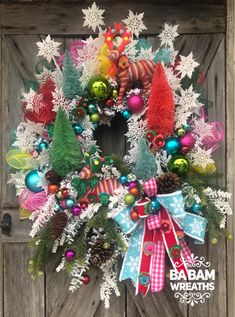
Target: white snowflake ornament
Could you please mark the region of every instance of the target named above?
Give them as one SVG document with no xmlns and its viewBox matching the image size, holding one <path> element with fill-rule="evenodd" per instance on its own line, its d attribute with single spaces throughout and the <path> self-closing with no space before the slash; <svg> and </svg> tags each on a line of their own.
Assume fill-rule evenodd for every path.
<svg viewBox="0 0 235 317">
<path fill-rule="evenodd" d="M 97 6 L 95 2 L 94 2 L 91 7 L 88 7 L 88 9 L 83 9 L 82 11 L 84 15 L 84 21 L 83 26 L 88 26 L 88 28 L 92 28 L 93 32 L 97 31 L 96 30 L 96 29 L 101 30 L 101 26 L 105 24 L 104 23 L 103 18 L 104 20 L 103 13 L 106 11 L 102 9 L 101 9 Z"/>
<path fill-rule="evenodd" d="M 188 56 L 184 56 L 180 55 L 180 60 L 181 58 L 180 64 L 176 67 L 176 71 L 177 69 L 181 75 L 181 78 L 188 76 L 190 79 L 192 76 L 192 74 L 194 70 L 199 64 L 193 58 L 193 56 L 192 51 Z"/>
<path fill-rule="evenodd" d="M 50 63 L 55 57 L 59 57 L 60 55 L 58 50 L 61 43 L 56 41 L 52 40 L 50 35 L 48 35 L 45 39 L 40 42 L 37 42 L 36 45 L 37 45 L 39 50 L 37 55 L 46 58 Z"/>
<path fill-rule="evenodd" d="M 163 31 L 160 33 L 158 37 L 159 37 L 161 42 L 161 46 L 166 47 L 170 47 L 168 48 L 173 49 L 173 43 L 175 39 L 179 34 L 177 33 L 178 25 L 171 26 L 166 23 L 165 22 Z"/>
<path fill-rule="evenodd" d="M 144 13 L 139 13 L 141 14 L 135 13 L 134 13 L 130 10 L 129 9 L 129 14 L 126 19 L 122 20 L 125 24 L 127 28 L 128 31 L 133 32 L 131 33 L 137 37 L 139 37 L 140 32 L 144 31 L 142 30 L 147 30 L 147 28 L 144 24 L 143 21 Z"/>
</svg>

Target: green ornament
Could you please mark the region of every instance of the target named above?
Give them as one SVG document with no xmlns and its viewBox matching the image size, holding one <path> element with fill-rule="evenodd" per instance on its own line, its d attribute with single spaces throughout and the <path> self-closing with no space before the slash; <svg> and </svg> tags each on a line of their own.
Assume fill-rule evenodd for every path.
<svg viewBox="0 0 235 317">
<path fill-rule="evenodd" d="M 129 193 L 124 196 L 124 200 L 127 205 L 132 205 L 135 201 L 135 196 Z"/>
<path fill-rule="evenodd" d="M 103 247 L 103 249 L 107 250 L 110 249 L 111 245 L 109 242 L 104 242 Z"/>
<path fill-rule="evenodd" d="M 94 113 L 90 115 L 90 118 L 91 122 L 95 124 L 96 122 L 97 124 L 100 118 L 99 114 L 98 113 Z"/>
<path fill-rule="evenodd" d="M 110 93 L 109 91 L 110 91 L 108 84 L 105 80 L 100 79 L 95 81 L 91 84 L 90 91 L 91 95 L 98 100 L 104 100 L 108 98 Z"/>
<path fill-rule="evenodd" d="M 187 157 L 178 155 L 179 156 L 175 156 L 169 161 L 168 165 L 168 169 L 169 167 L 170 172 L 173 172 L 177 174 L 178 175 L 182 175 L 187 173 L 190 167 L 190 162 L 188 158 Z"/>
<path fill-rule="evenodd" d="M 115 98 L 119 97 L 118 96 L 118 92 L 115 88 L 112 93 L 112 97 Z"/>
<path fill-rule="evenodd" d="M 177 131 L 177 136 L 181 137 L 185 135 L 186 134 L 186 130 L 182 128 L 179 128 Z"/>
</svg>

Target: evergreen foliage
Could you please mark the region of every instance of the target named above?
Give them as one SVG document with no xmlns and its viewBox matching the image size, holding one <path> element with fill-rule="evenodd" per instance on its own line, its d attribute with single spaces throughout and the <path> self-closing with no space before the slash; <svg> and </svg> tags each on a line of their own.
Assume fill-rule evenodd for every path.
<svg viewBox="0 0 235 317">
<path fill-rule="evenodd" d="M 63 73 L 63 81 L 62 85 L 64 96 L 69 99 L 73 99 L 74 98 L 81 93 L 80 76 L 80 72 L 79 72 L 74 64 L 72 59 L 68 51 L 66 51 L 64 61 L 62 75 Z"/>
<path fill-rule="evenodd" d="M 134 172 L 137 178 L 146 181 L 156 176 L 157 172 L 157 168 L 154 155 L 150 150 L 144 138 L 139 139 L 138 151 L 136 160 L 136 164 L 134 168 Z"/>
<path fill-rule="evenodd" d="M 79 143 L 76 138 L 74 131 L 68 118 L 64 111 L 60 108 L 57 113 L 53 134 L 53 138 L 51 147 L 50 154 L 51 163 L 53 168 L 60 176 L 65 177 L 68 173 L 82 168 L 82 160 L 83 156 L 81 148 Z"/>
</svg>

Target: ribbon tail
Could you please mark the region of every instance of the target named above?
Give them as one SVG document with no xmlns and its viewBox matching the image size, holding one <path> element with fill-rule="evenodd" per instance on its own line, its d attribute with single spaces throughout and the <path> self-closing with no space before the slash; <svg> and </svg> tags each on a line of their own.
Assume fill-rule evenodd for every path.
<svg viewBox="0 0 235 317">
<path fill-rule="evenodd" d="M 161 291 L 164 287 L 165 269 L 165 253 L 166 255 L 165 247 L 160 232 L 155 231 L 154 236 L 155 247 L 154 248 L 154 253 L 152 257 L 151 272 L 151 291 L 153 292 L 157 292 Z"/>
<path fill-rule="evenodd" d="M 187 244 L 184 239 L 181 239 L 179 242 L 182 248 L 182 255 L 185 260 L 191 259 L 192 257 L 192 253 L 189 248 Z"/>
</svg>

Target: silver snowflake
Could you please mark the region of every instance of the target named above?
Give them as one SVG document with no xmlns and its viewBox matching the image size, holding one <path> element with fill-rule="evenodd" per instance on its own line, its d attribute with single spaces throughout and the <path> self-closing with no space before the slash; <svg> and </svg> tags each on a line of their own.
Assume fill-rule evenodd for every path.
<svg viewBox="0 0 235 317">
<path fill-rule="evenodd" d="M 212 133 L 212 127 L 209 123 L 205 122 L 206 121 L 202 118 L 199 118 L 193 122 L 192 129 L 192 133 L 199 141 L 203 140 L 205 136 L 210 136 Z"/>
<path fill-rule="evenodd" d="M 147 29 L 143 22 L 144 13 L 139 13 L 141 14 L 135 13 L 135 14 L 130 10 L 129 9 L 129 14 L 126 19 L 123 20 L 123 21 L 127 27 L 127 30 L 137 37 L 139 37 L 140 32 Z"/>
<path fill-rule="evenodd" d="M 152 51 L 152 47 L 151 47 L 147 49 L 141 47 L 140 51 L 136 59 L 139 60 L 143 60 L 147 59 L 148 60 L 153 60 L 154 58 L 155 52 Z"/>
<path fill-rule="evenodd" d="M 106 11 L 102 9 L 101 9 L 97 6 L 95 2 L 94 2 L 91 7 L 88 7 L 88 9 L 82 9 L 82 11 L 84 15 L 84 21 L 83 26 L 88 26 L 88 28 L 92 28 L 93 32 L 97 31 L 96 30 L 96 29 L 100 30 L 102 25 L 104 25 L 104 23 L 103 18 L 104 20 L 103 13 Z"/>
<path fill-rule="evenodd" d="M 214 161 L 211 156 L 212 154 L 212 153 L 210 149 L 208 150 L 203 149 L 197 144 L 196 144 L 193 149 L 189 152 L 189 157 L 191 160 L 193 164 L 193 165 L 197 165 L 203 167 L 201 168 L 206 168 L 207 165 L 213 163 L 214 163 Z"/>
<path fill-rule="evenodd" d="M 181 78 L 185 77 L 187 75 L 190 79 L 192 76 L 192 74 L 194 70 L 199 64 L 193 59 L 193 55 L 192 52 L 187 56 L 181 56 L 180 54 L 180 60 L 181 58 L 180 64 L 176 67 L 176 71 L 177 69 L 181 75 Z"/>
<path fill-rule="evenodd" d="M 52 92 L 53 100 L 52 99 L 53 105 L 53 111 L 57 112 L 60 107 L 68 114 L 71 109 L 69 101 L 65 98 L 63 92 L 62 88 L 56 88 L 54 92 Z"/>
<path fill-rule="evenodd" d="M 161 46 L 163 46 L 168 47 L 172 49 L 173 47 L 173 43 L 175 39 L 179 34 L 177 33 L 178 25 L 176 25 L 172 26 L 165 23 L 163 31 L 160 33 L 158 37 L 159 37 L 161 42 Z"/>
<path fill-rule="evenodd" d="M 27 92 L 23 93 L 22 97 L 22 101 L 26 103 L 26 109 L 28 110 L 32 110 L 34 106 L 34 101 L 36 93 L 31 87 L 29 91 L 30 92 Z"/>
<path fill-rule="evenodd" d="M 50 35 L 48 35 L 45 39 L 40 42 L 37 42 L 36 45 L 37 45 L 39 50 L 38 52 L 38 56 L 41 56 L 45 58 L 50 62 L 55 59 L 53 58 L 55 57 L 59 57 L 60 55 L 58 51 L 58 47 L 62 44 L 51 39 Z"/>
</svg>

